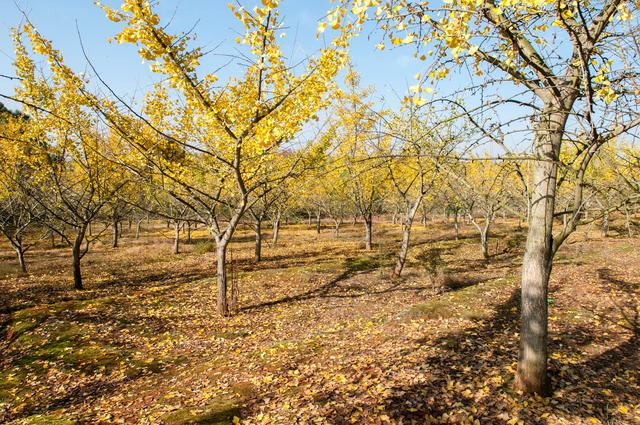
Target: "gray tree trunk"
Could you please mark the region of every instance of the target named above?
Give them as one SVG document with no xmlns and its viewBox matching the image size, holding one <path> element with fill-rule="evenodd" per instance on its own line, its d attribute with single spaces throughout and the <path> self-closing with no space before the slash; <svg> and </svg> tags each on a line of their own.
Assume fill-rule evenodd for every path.
<svg viewBox="0 0 640 425">
<path fill-rule="evenodd" d="M 112 246 L 113 248 L 117 248 L 118 246 L 118 239 L 119 235 L 118 222 L 116 219 L 114 219 L 113 224 L 112 242 Z"/>
<path fill-rule="evenodd" d="M 455 209 L 454 212 L 454 221 L 455 235 L 455 239 L 458 240 L 459 240 L 459 216 L 458 209 Z"/>
<path fill-rule="evenodd" d="M 174 239 L 174 251 L 173 249 L 174 254 L 179 254 L 180 250 L 180 222 L 175 220 L 174 225 L 174 232 L 175 230 Z"/>
<path fill-rule="evenodd" d="M 541 123 L 536 127 L 535 153 L 537 158 L 534 163 L 532 193 L 528 232 L 522 269 L 520 346 L 516 385 L 526 393 L 549 394 L 550 388 L 547 372 L 548 349 L 547 345 L 548 325 L 548 307 L 547 303 L 548 283 L 552 265 L 553 253 L 553 223 L 556 194 L 557 165 L 564 129 L 568 114 L 550 111 L 548 106 L 541 117 Z"/>
<path fill-rule="evenodd" d="M 411 228 L 417 211 L 424 195 L 419 195 L 414 204 L 408 211 L 404 222 L 403 239 L 394 270 L 393 275 L 396 277 L 400 277 L 403 270 L 410 245 Z"/>
<path fill-rule="evenodd" d="M 276 246 L 278 241 L 279 236 L 280 222 L 280 218 L 279 216 L 274 220 L 273 224 L 273 228 L 272 241 L 273 246 Z"/>
<path fill-rule="evenodd" d="M 489 258 L 488 233 L 488 229 L 486 228 L 480 232 L 481 243 L 481 247 L 484 260 Z"/>
<path fill-rule="evenodd" d="M 21 273 L 26 273 L 27 271 L 24 255 L 24 249 L 21 247 L 14 247 L 15 250 L 17 255 L 19 267 Z"/>
<path fill-rule="evenodd" d="M 365 249 L 368 250 L 372 250 L 372 216 L 373 215 L 369 214 L 364 218 L 365 232 Z"/>
<path fill-rule="evenodd" d="M 217 305 L 219 313 L 224 316 L 229 316 L 229 310 L 227 298 L 227 286 L 226 261 L 226 249 L 229 241 L 224 237 L 216 240 L 217 250 L 216 248 L 217 262 Z"/>
</svg>

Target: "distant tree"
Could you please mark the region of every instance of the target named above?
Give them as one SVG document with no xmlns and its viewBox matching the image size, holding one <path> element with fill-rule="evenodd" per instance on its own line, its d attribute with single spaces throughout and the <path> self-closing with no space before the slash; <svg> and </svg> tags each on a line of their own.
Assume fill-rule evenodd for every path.
<svg viewBox="0 0 640 425">
<path fill-rule="evenodd" d="M 97 118 L 84 108 L 66 74 L 55 62 L 63 60 L 60 53 L 53 50 L 50 44 L 41 38 L 30 25 L 26 25 L 25 30 L 34 52 L 53 55 L 56 59 L 49 62 L 49 69 L 37 74 L 35 61 L 29 56 L 20 32 L 15 32 L 16 73 L 20 79 L 20 84 L 16 89 L 15 99 L 22 103 L 30 119 L 24 122 L 18 138 L 1 138 L 5 144 L 6 159 L 11 166 L 20 166 L 24 173 L 14 175 L 13 183 L 19 188 L 20 192 L 42 211 L 42 222 L 72 247 L 74 285 L 75 289 L 82 289 L 83 285 L 80 264 L 91 243 L 98 235 L 91 237 L 87 233 L 88 228 L 104 209 L 105 205 L 127 182 L 108 158 L 112 156 L 111 146 L 99 127 Z M 29 179 L 20 178 L 24 174 L 29 174 Z"/>
<path fill-rule="evenodd" d="M 385 120 L 381 126 L 378 147 L 380 156 L 386 159 L 386 166 L 389 178 L 398 198 L 402 202 L 403 212 L 403 236 L 393 273 L 398 278 L 402 273 L 410 246 L 412 225 L 421 204 L 427 195 L 441 187 L 443 174 L 446 170 L 445 165 L 460 141 L 453 120 L 439 116 L 433 111 L 410 103 L 402 111 Z"/>
</svg>

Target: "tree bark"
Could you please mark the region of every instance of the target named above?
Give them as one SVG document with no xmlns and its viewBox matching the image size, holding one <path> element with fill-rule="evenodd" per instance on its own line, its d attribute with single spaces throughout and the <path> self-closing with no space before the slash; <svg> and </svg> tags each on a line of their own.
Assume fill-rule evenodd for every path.
<svg viewBox="0 0 640 425">
<path fill-rule="evenodd" d="M 629 239 L 630 238 L 634 235 L 633 234 L 631 224 L 630 212 L 629 209 L 628 205 L 625 204 L 625 225 Z"/>
<path fill-rule="evenodd" d="M 488 228 L 485 228 L 480 232 L 481 246 L 483 257 L 485 260 L 489 258 L 488 236 Z"/>
<path fill-rule="evenodd" d="M 189 244 L 192 242 L 191 239 L 191 228 L 192 230 L 191 222 L 189 221 L 187 221 L 187 238 L 186 243 Z"/>
<path fill-rule="evenodd" d="M 366 214 L 364 218 L 365 230 L 365 249 L 368 250 L 372 250 L 372 215 L 370 212 L 367 216 Z"/>
<path fill-rule="evenodd" d="M 75 239 L 72 248 L 72 258 L 74 281 L 74 288 L 78 290 L 84 289 L 83 284 L 81 272 L 81 259 L 83 255 L 82 250 L 82 245 L 85 235 L 86 229 L 86 225 L 81 226 Z"/>
<path fill-rule="evenodd" d="M 608 211 L 605 211 L 603 216 L 602 229 L 603 237 L 605 237 L 605 238 L 609 236 L 609 215 Z"/>
<path fill-rule="evenodd" d="M 139 239 L 140 235 L 141 225 L 142 220 L 137 220 L 135 236 L 135 239 Z"/>
<path fill-rule="evenodd" d="M 175 220 L 174 225 L 175 229 L 174 242 L 174 254 L 179 254 L 180 250 L 180 245 L 179 247 L 180 241 L 180 222 Z"/>
<path fill-rule="evenodd" d="M 278 242 L 280 225 L 280 216 L 276 217 L 276 218 L 273 223 L 273 227 L 272 242 L 273 246 L 276 246 L 277 242 Z"/>
<path fill-rule="evenodd" d="M 224 237 L 216 241 L 217 249 L 216 248 L 217 259 L 217 304 L 218 312 L 223 316 L 229 316 L 229 309 L 227 299 L 227 286 L 226 261 L 226 249 L 229 241 Z"/>
<path fill-rule="evenodd" d="M 27 270 L 24 255 L 24 249 L 21 247 L 14 247 L 15 250 L 17 255 L 19 267 L 21 273 L 27 273 Z"/>
<path fill-rule="evenodd" d="M 526 393 L 549 394 L 550 388 L 547 372 L 548 349 L 547 345 L 548 325 L 548 307 L 547 303 L 548 283 L 552 265 L 553 253 L 553 223 L 556 193 L 557 166 L 564 128 L 569 114 L 550 111 L 547 106 L 541 117 L 541 121 L 536 129 L 535 140 L 536 158 L 533 171 L 533 183 L 528 232 L 522 269 L 520 346 L 516 386 Z"/>
<path fill-rule="evenodd" d="M 454 221 L 455 235 L 455 239 L 458 240 L 459 240 L 459 215 L 457 207 L 454 211 Z"/>
<path fill-rule="evenodd" d="M 318 209 L 317 212 L 316 228 L 317 234 L 320 234 L 321 230 L 321 216 L 320 209 Z"/>
<path fill-rule="evenodd" d="M 424 195 L 421 194 L 416 200 L 413 206 L 408 210 L 404 224 L 403 239 L 394 270 L 393 275 L 396 277 L 400 277 L 403 270 L 410 245 L 411 228 L 417 211 Z"/>
<path fill-rule="evenodd" d="M 262 224 L 262 220 L 257 218 L 255 226 L 255 243 L 254 258 L 256 262 L 257 262 L 261 261 L 261 257 L 262 235 L 261 228 Z"/>
<path fill-rule="evenodd" d="M 119 229 L 118 228 L 118 220 L 114 218 L 113 223 L 112 243 L 112 248 L 117 248 L 118 246 Z"/>
</svg>

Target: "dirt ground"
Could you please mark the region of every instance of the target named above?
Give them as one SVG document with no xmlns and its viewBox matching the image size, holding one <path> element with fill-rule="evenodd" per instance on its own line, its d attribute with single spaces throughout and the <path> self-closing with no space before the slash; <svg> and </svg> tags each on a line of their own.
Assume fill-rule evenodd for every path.
<svg viewBox="0 0 640 425">
<path fill-rule="evenodd" d="M 157 223 L 137 240 L 125 233 L 119 249 L 97 243 L 82 262 L 86 291 L 72 290 L 70 247 L 48 248 L 45 242 L 26 255 L 31 274 L 19 277 L 13 253 L 3 244 L 0 253 L 0 422 L 23 424 L 122 423 L 207 424 L 242 423 L 259 424 L 422 424 L 426 423 L 487 424 L 640 424 L 640 345 L 638 341 L 640 278 L 640 238 L 616 234 L 604 239 L 594 227 L 576 232 L 558 253 L 550 284 L 550 368 L 554 392 L 551 398 L 525 397 L 511 389 L 517 359 L 519 278 L 524 235 L 513 223 L 497 223 L 490 243 L 491 259 L 483 260 L 474 227 L 464 225 L 458 241 L 450 224 L 430 222 L 416 226 L 408 267 L 401 279 L 393 279 L 390 272 L 401 231 L 398 225 L 375 223 L 374 251 L 364 251 L 362 225 L 345 225 L 337 238 L 328 226 L 318 235 L 304 224 L 284 226 L 277 246 L 271 246 L 267 228 L 262 263 L 253 262 L 253 234 L 246 229 L 238 233 L 232 246 L 234 279 L 239 291 L 238 313 L 226 319 L 215 312 L 215 255 L 203 229 L 195 231 L 192 244 L 182 243 L 183 254 L 172 255 L 172 231 Z"/>
</svg>

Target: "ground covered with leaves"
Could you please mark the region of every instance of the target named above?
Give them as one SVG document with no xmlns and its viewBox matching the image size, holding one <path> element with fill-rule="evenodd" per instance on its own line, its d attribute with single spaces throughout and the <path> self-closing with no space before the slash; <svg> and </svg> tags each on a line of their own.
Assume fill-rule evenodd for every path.
<svg viewBox="0 0 640 425">
<path fill-rule="evenodd" d="M 349 424 L 499 423 L 512 424 L 640 424 L 640 345 L 638 341 L 640 238 L 598 237 L 595 231 L 577 232 L 558 254 L 550 285 L 550 366 L 554 392 L 551 398 L 525 397 L 512 389 L 517 356 L 519 304 L 518 286 L 524 234 L 513 225 L 500 224 L 491 241 L 492 258 L 483 260 L 474 229 L 466 226 L 456 241 L 451 225 L 431 222 L 416 228 L 410 262 L 402 279 L 391 279 L 390 269 L 401 232 L 399 226 L 377 223 L 375 251 L 363 250 L 361 226 L 346 227 L 337 239 L 328 228 L 319 235 L 304 225 L 285 226 L 277 246 L 265 246 L 262 263 L 252 262 L 252 233 L 240 232 L 233 243 L 234 273 L 239 289 L 238 313 L 225 319 L 215 313 L 214 255 L 203 231 L 199 229 L 183 254 L 171 255 L 170 231 L 158 225 L 140 239 L 125 237 L 120 248 L 97 244 L 83 262 L 87 290 L 72 291 L 69 247 L 40 247 L 29 254 L 30 275 L 17 276 L 11 251 L 5 245 L 0 253 L 0 422 L 23 424 L 124 423 L 205 424 Z"/>
</svg>

